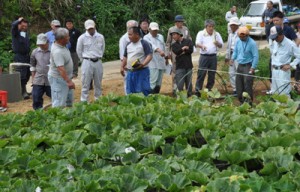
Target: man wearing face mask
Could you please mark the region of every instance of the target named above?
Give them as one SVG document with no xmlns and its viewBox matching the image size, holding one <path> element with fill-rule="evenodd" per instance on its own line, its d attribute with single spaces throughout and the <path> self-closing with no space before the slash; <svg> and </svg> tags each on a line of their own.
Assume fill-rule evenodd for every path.
<svg viewBox="0 0 300 192">
<path fill-rule="evenodd" d="M 30 54 L 29 56 L 30 50 L 30 44 L 29 35 L 27 31 L 28 29 L 28 22 L 22 17 L 20 17 L 20 18 L 12 23 L 12 31 L 11 29 L 12 37 L 12 47 L 14 54 L 15 52 L 14 58 L 14 62 L 23 63 L 29 63 L 30 61 Z M 16 66 L 16 71 L 20 72 L 21 79 L 21 83 L 22 95 L 24 99 L 29 99 L 29 94 L 28 94 L 26 89 L 26 85 L 29 80 L 30 76 L 30 67 L 28 66 L 18 66 L 17 68 Z"/>
<path fill-rule="evenodd" d="M 239 40 L 237 40 L 230 63 L 234 65 L 234 61 L 237 61 L 238 65 L 236 79 L 236 86 L 237 96 L 240 102 L 243 103 L 245 102 L 245 98 L 243 96 L 243 92 L 247 92 L 249 94 L 250 98 L 251 99 L 250 104 L 252 104 L 253 98 L 253 77 L 250 75 L 253 75 L 257 65 L 259 57 L 258 50 L 256 43 L 249 35 L 249 31 L 247 27 L 239 27 L 238 32 Z"/>
<path fill-rule="evenodd" d="M 84 25 L 85 25 L 86 32 L 78 38 L 77 46 L 76 50 L 79 58 L 82 62 L 81 71 L 82 69 L 82 85 L 81 96 L 80 100 L 84 102 L 84 101 L 88 101 L 88 97 L 90 88 L 91 81 L 94 80 L 94 89 L 95 87 L 94 95 L 94 99 L 97 100 L 101 96 L 102 92 L 101 88 L 103 73 L 103 68 L 101 60 L 103 56 L 105 48 L 105 43 L 103 35 L 97 32 L 95 26 L 95 22 L 92 20 L 87 20 Z"/>
</svg>

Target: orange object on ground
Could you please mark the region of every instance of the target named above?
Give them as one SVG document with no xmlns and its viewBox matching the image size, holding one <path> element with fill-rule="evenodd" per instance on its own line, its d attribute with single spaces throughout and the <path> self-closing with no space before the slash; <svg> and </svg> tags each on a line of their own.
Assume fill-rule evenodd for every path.
<svg viewBox="0 0 300 192">
<path fill-rule="evenodd" d="M 0 90 L 0 97 L 1 107 L 7 108 L 7 91 Z"/>
</svg>

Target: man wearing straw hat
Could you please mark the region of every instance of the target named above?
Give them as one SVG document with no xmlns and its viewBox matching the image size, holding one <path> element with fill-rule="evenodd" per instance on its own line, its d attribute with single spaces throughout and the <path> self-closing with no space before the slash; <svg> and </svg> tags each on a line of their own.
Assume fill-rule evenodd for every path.
<svg viewBox="0 0 300 192">
<path fill-rule="evenodd" d="M 257 66 L 259 57 L 258 50 L 256 43 L 249 35 L 249 31 L 247 27 L 240 27 L 238 31 L 239 40 L 236 43 L 231 59 L 231 64 L 233 64 L 236 60 L 238 63 L 236 79 L 236 86 L 237 96 L 240 102 L 243 103 L 245 102 L 245 98 L 243 96 L 243 92 L 247 92 L 249 94 L 250 98 L 250 104 L 252 104 L 253 98 L 253 77 L 256 67 Z"/>
<path fill-rule="evenodd" d="M 235 60 L 233 64 L 229 63 L 231 57 L 236 43 L 239 38 L 237 33 L 239 28 L 240 23 L 238 18 L 236 17 L 232 17 L 234 18 L 231 18 L 229 23 L 230 29 L 231 29 L 229 34 L 228 37 L 226 50 L 225 61 L 226 64 L 229 64 L 229 69 L 230 83 L 232 87 L 233 91 L 233 94 L 236 95 L 236 72 L 238 64 Z"/>
</svg>

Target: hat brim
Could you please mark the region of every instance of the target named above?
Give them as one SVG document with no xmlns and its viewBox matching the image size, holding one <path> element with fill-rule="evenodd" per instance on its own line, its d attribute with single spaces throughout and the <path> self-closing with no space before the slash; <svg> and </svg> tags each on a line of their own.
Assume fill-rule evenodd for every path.
<svg viewBox="0 0 300 192">
<path fill-rule="evenodd" d="M 158 30 L 160 29 L 156 27 L 152 27 L 152 28 L 149 29 L 151 30 Z"/>
<path fill-rule="evenodd" d="M 272 34 L 274 35 L 270 35 L 269 38 L 273 40 L 277 38 L 278 34 Z"/>
<path fill-rule="evenodd" d="M 61 26 L 60 22 L 52 22 L 51 25 L 57 26 Z"/>
<path fill-rule="evenodd" d="M 47 40 L 45 41 L 39 40 L 38 39 L 36 44 L 38 45 L 42 45 L 47 44 Z"/>
<path fill-rule="evenodd" d="M 184 22 L 184 20 L 182 19 L 179 19 L 175 20 L 175 22 Z"/>
<path fill-rule="evenodd" d="M 173 33 L 175 33 L 181 36 L 183 36 L 183 35 L 177 32 L 171 32 L 170 35 L 172 36 Z"/>
<path fill-rule="evenodd" d="M 240 23 L 232 22 L 228 24 L 230 25 L 228 26 L 232 25 L 235 25 L 240 26 Z"/>
<path fill-rule="evenodd" d="M 89 25 L 85 27 L 86 29 L 87 30 L 92 28 L 96 28 L 95 27 L 94 25 Z"/>
</svg>

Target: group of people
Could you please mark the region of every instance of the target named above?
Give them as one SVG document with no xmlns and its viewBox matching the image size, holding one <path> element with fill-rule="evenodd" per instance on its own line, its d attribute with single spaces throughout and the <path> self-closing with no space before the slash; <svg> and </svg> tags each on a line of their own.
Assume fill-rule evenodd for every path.
<svg viewBox="0 0 300 192">
<path fill-rule="evenodd" d="M 169 59 L 172 61 L 172 79 L 173 93 L 176 94 L 176 90 L 181 91 L 186 88 L 188 96 L 191 96 L 193 88 L 192 83 L 192 71 L 193 67 L 192 58 L 192 54 L 195 49 L 189 30 L 184 24 L 184 17 L 181 15 L 177 15 L 174 20 L 175 24 L 168 31 L 166 43 L 161 33 L 159 35 L 159 25 L 155 22 L 150 23 L 147 18 L 139 23 L 148 22 L 148 33 L 141 33 L 137 21 L 131 20 L 127 22 L 127 32 L 121 37 L 119 45 L 120 45 L 121 73 L 124 77 L 125 94 L 142 92 L 146 95 L 153 93 L 159 93 L 161 87 L 163 74 Z M 205 20 L 205 30 L 198 33 L 196 40 L 196 46 L 201 48 L 201 58 L 198 64 L 204 69 L 209 69 L 216 70 L 217 64 L 217 58 L 216 54 L 219 48 L 223 47 L 223 41 L 220 34 L 214 30 L 215 24 L 214 20 Z M 199 70 L 196 86 L 196 94 L 200 94 L 206 73 L 206 70 Z M 211 89 L 214 84 L 214 78 L 215 72 L 208 71 L 209 81 L 207 88 Z"/>
<path fill-rule="evenodd" d="M 195 94 L 200 97 L 206 75 L 208 73 L 208 78 L 206 86 L 208 90 L 212 89 L 215 83 L 215 76 L 217 68 L 217 56 L 218 50 L 224 46 L 222 37 L 215 29 L 215 22 L 210 19 L 205 20 L 204 29 L 198 32 L 195 43 L 193 43 L 188 29 L 184 24 L 184 19 L 182 15 L 177 15 L 174 20 L 175 24 L 168 31 L 166 43 L 164 43 L 163 36 L 158 33 L 159 27 L 157 23 L 146 20 L 149 25 L 149 34 L 139 32 L 138 22 L 133 20 L 127 21 L 127 32 L 120 38 L 120 58 L 122 63 L 120 72 L 125 77 L 124 84 L 126 94 L 142 92 L 146 95 L 153 93 L 159 93 L 162 81 L 162 77 L 164 69 L 167 64 L 169 59 L 172 60 L 173 92 L 187 90 L 187 95 L 191 96 L 193 92 L 192 77 L 193 71 L 192 54 L 196 48 L 200 48 L 200 55 L 195 90 Z M 236 6 L 226 16 L 229 21 L 229 34 L 226 58 L 227 62 L 230 66 L 231 81 L 233 90 L 238 96 L 241 102 L 243 102 L 242 92 L 247 91 L 253 99 L 252 87 L 253 81 L 253 75 L 258 62 L 258 50 L 255 41 L 249 37 L 249 30 L 244 27 L 239 28 L 239 20 L 236 16 Z M 248 74 L 251 73 L 251 76 L 246 76 L 241 74 Z M 237 72 L 242 75 L 236 75 Z"/>
<path fill-rule="evenodd" d="M 124 78 L 124 94 L 139 93 L 146 95 L 159 93 L 162 85 L 162 79 L 166 67 L 172 60 L 172 85 L 174 94 L 178 91 L 183 91 L 185 86 L 188 97 L 193 94 L 192 76 L 193 72 L 192 54 L 198 47 L 200 53 L 195 91 L 196 96 L 201 95 L 206 74 L 208 74 L 206 89 L 211 90 L 214 86 L 217 67 L 217 51 L 224 46 L 222 37 L 215 29 L 215 22 L 210 19 L 205 20 L 204 29 L 198 32 L 194 44 L 189 31 L 184 24 L 184 17 L 180 15 L 175 15 L 174 24 L 168 31 L 166 42 L 165 43 L 163 35 L 159 33 L 160 28 L 157 22 L 150 22 L 148 17 L 142 18 L 140 22 L 129 20 L 126 24 L 127 32 L 119 39 L 119 52 L 121 63 L 120 73 Z M 16 69 L 21 75 L 22 92 L 24 99 L 28 98 L 26 87 L 31 70 L 33 82 L 33 109 L 40 109 L 43 105 L 43 93 L 52 98 L 52 106 L 72 106 L 74 85 L 72 79 L 78 76 L 78 63 L 82 61 L 82 80 L 81 101 L 88 101 L 89 90 L 93 81 L 95 89 L 94 96 L 97 100 L 101 95 L 101 85 L 103 73 L 102 60 L 105 48 L 104 36 L 97 32 L 95 23 L 92 19 L 84 22 L 86 32 L 82 34 L 74 28 L 72 20 L 66 20 L 66 28 L 63 28 L 58 20 L 52 20 L 51 25 L 52 30 L 46 33 L 42 33 L 37 36 L 37 42 L 38 48 L 34 49 L 30 55 L 29 39 L 27 31 L 28 22 L 22 17 L 12 23 L 12 42 L 15 55 L 14 62 L 31 63 L 31 68 L 21 66 Z M 270 25 L 269 33 L 266 33 L 270 44 L 271 57 L 270 63 L 272 78 L 271 94 L 288 94 L 291 90 L 290 83 L 290 67 L 297 68 L 300 62 L 300 50 L 299 46 L 300 26 L 297 35 L 292 28 L 284 24 L 284 13 L 269 8 L 270 2 L 263 16 L 266 26 Z M 228 23 L 228 34 L 225 63 L 229 65 L 230 82 L 233 89 L 233 94 L 237 95 L 240 102 L 244 102 L 243 92 L 247 92 L 253 101 L 253 80 L 259 57 L 258 49 L 255 41 L 250 37 L 248 28 L 241 25 L 236 13 L 236 7 L 234 6 L 226 14 L 225 18 Z"/>
<path fill-rule="evenodd" d="M 43 95 L 45 94 L 51 98 L 53 107 L 59 107 L 72 106 L 73 102 L 73 92 L 75 85 L 72 79 L 78 77 L 78 66 L 80 61 L 82 64 L 81 70 L 82 72 L 82 78 L 81 101 L 88 101 L 88 96 L 92 81 L 94 82 L 94 96 L 97 100 L 101 95 L 101 85 L 103 73 L 102 60 L 105 49 L 105 43 L 103 35 L 97 32 L 95 22 L 92 20 L 85 21 L 84 25 L 86 32 L 82 34 L 74 26 L 72 20 L 66 20 L 66 28 L 61 27 L 60 21 L 54 19 L 51 23 L 51 30 L 45 33 L 38 34 L 36 43 L 38 47 L 30 53 L 30 48 L 28 31 L 28 22 L 22 16 L 12 23 L 12 44 L 15 55 L 14 62 L 23 63 L 30 63 L 30 67 L 23 65 L 18 66 L 15 70 L 20 72 L 21 76 L 21 85 L 22 95 L 24 99 L 30 99 L 26 89 L 26 85 L 32 75 L 32 89 L 33 107 L 35 110 L 43 107 Z"/>
<path fill-rule="evenodd" d="M 270 53 L 271 51 L 271 56 L 269 65 L 270 69 L 271 86 L 271 90 L 266 93 L 269 94 L 284 94 L 289 96 L 292 88 L 290 83 L 291 81 L 291 75 L 294 76 L 295 81 L 300 81 L 300 23 L 298 23 L 296 27 L 298 32 L 296 33 L 294 29 L 288 25 L 289 20 L 283 16 L 285 14 L 273 7 L 273 1 L 267 1 L 267 7 L 262 16 L 262 20 L 263 20 L 265 24 L 265 28 L 266 38 L 269 43 Z M 295 69 L 293 71 L 293 75 L 291 69 Z"/>
</svg>

